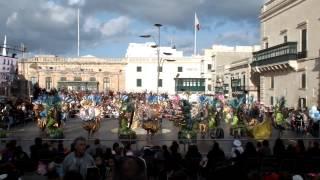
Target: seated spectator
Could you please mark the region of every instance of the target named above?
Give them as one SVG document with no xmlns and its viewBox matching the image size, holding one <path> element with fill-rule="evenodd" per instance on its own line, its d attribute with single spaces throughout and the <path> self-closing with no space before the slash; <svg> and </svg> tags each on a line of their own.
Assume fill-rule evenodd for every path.
<svg viewBox="0 0 320 180">
<path fill-rule="evenodd" d="M 85 179 L 86 179 L 87 172 L 87 168 L 90 167 L 95 166 L 95 162 L 92 157 L 88 154 L 87 154 L 85 150 L 86 146 L 86 139 L 82 137 L 79 137 L 75 139 L 74 142 L 75 151 L 71 153 L 64 159 L 63 164 L 63 168 L 65 173 L 67 173 L 69 171 L 74 171 L 80 173 L 84 180 Z"/>
</svg>

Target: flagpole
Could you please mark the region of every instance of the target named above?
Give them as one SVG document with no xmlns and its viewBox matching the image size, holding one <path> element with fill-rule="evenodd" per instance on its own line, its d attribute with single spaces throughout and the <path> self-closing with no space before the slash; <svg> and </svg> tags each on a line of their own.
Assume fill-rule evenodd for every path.
<svg viewBox="0 0 320 180">
<path fill-rule="evenodd" d="M 77 55 L 79 58 L 80 52 L 80 10 L 78 7 L 77 14 L 77 22 L 78 20 L 77 25 L 77 29 L 78 31 L 77 36 L 78 34 L 77 41 Z"/>
<path fill-rule="evenodd" d="M 197 54 L 197 25 L 196 22 L 197 24 L 196 20 L 197 16 L 196 18 L 196 14 L 195 12 L 194 25 L 194 56 L 198 55 Z"/>
</svg>

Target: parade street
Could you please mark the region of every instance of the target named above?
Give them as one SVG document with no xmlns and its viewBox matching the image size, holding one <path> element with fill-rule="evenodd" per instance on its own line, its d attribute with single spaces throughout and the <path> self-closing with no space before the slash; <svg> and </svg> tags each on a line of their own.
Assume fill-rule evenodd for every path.
<svg viewBox="0 0 320 180">
<path fill-rule="evenodd" d="M 133 150 L 139 150 L 145 146 L 162 145 L 166 144 L 166 145 L 170 146 L 173 140 L 178 141 L 177 135 L 179 128 L 174 126 L 172 122 L 167 120 L 163 120 L 162 133 L 159 132 L 152 137 L 146 135 L 146 131 L 142 128 L 136 130 L 138 137 L 137 143 L 131 146 Z M 16 139 L 28 152 L 29 146 L 32 145 L 35 137 L 42 137 L 45 139 L 44 135 L 37 126 L 35 122 L 29 122 L 24 125 L 20 125 L 11 129 L 8 133 L 8 137 Z M 112 143 L 119 142 L 118 135 L 118 127 L 119 123 L 117 119 L 103 119 L 99 131 L 94 134 L 93 137 L 90 137 L 92 143 L 95 138 L 99 138 L 102 142 L 102 143 L 108 147 L 112 147 Z M 74 139 L 79 136 L 88 137 L 87 133 L 82 127 L 82 123 L 81 119 L 77 118 L 72 118 L 74 119 L 69 119 L 64 127 L 65 143 L 65 147 L 69 148 L 69 146 Z M 221 147 L 226 153 L 230 152 L 232 146 L 233 138 L 229 133 L 229 129 L 225 123 L 223 122 L 221 126 L 223 127 L 225 135 L 223 139 L 216 139 L 219 143 Z M 197 144 L 201 153 L 205 153 L 209 151 L 212 146 L 213 142 L 214 141 L 207 136 L 204 140 L 198 135 Z M 290 138 L 294 139 L 297 138 L 312 138 L 311 135 L 298 136 L 295 132 L 287 130 L 283 132 L 281 138 L 288 140 L 287 142 L 290 142 Z M 270 142 L 271 146 L 278 135 L 278 130 L 273 128 L 272 136 Z M 179 150 L 183 153 L 187 150 L 187 144 L 185 147 L 182 143 Z M 247 139 L 245 136 L 243 139 L 243 145 Z"/>
</svg>

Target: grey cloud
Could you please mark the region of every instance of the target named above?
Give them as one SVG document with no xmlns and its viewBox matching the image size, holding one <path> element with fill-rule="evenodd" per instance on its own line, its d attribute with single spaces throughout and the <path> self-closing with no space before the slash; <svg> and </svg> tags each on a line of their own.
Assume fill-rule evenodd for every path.
<svg viewBox="0 0 320 180">
<path fill-rule="evenodd" d="M 85 29 L 84 26 L 85 17 L 95 17 L 100 13 L 111 13 L 117 16 L 113 19 L 124 17 L 144 23 L 161 23 L 171 28 L 173 27 L 178 30 L 187 30 L 191 31 L 194 22 L 194 12 L 197 11 L 200 23 L 203 28 L 210 31 L 210 26 L 213 22 L 216 27 L 224 25 L 223 23 L 243 21 L 249 23 L 258 24 L 257 17 L 263 0 L 86 0 L 20 0 L 12 0 L 8 1 L 0 1 L 0 21 L 2 24 L 0 27 L 0 43 L 6 33 L 8 37 L 8 43 L 15 44 L 25 43 L 29 51 L 37 51 L 40 49 L 45 53 L 62 54 L 75 51 L 77 34 L 76 15 L 76 7 L 80 6 L 82 15 L 81 44 L 82 47 L 88 47 L 109 41 L 113 41 L 118 42 L 133 34 L 137 31 L 133 25 L 129 25 L 133 28 L 126 31 L 124 30 L 130 21 L 124 18 L 117 26 L 121 32 L 121 36 L 117 33 L 108 34 L 107 38 L 98 28 L 105 23 L 107 29 L 112 26 L 111 22 L 100 22 L 99 26 L 93 22 L 92 27 Z M 186 48 L 190 47 L 191 42 L 177 42 L 177 47 Z M 233 38 L 231 35 L 227 36 L 225 34 L 220 40 Z"/>
<path fill-rule="evenodd" d="M 218 35 L 215 40 L 218 44 L 236 45 L 255 45 L 257 41 L 258 43 L 259 41 L 259 37 L 257 33 L 251 33 L 247 31 L 243 32 L 239 31 L 240 32 L 226 32 Z"/>
<path fill-rule="evenodd" d="M 76 44 L 77 40 L 77 13 L 76 8 L 68 5 L 66 1 L 61 1 L 33 0 L 31 4 L 29 0 L 13 0 L 9 1 L 0 1 L 0 5 L 2 8 L 0 12 L 0 22 L 4 22 L 0 27 L 0 43 L 3 42 L 4 35 L 7 35 L 8 43 L 9 44 L 19 45 L 20 43 L 24 43 L 28 51 L 57 54 L 64 54 L 75 51 L 77 46 Z M 81 27 L 81 47 L 91 47 L 98 43 L 102 43 L 107 39 L 103 37 L 103 29 L 95 29 L 87 32 L 84 26 L 84 19 L 83 17 Z M 106 28 L 115 24 L 116 24 L 119 31 L 122 27 L 121 22 L 109 20 L 112 22 L 102 22 L 108 25 L 104 27 Z M 84 5 L 85 0 L 72 0 L 68 2 L 73 5 L 77 3 Z M 108 34 L 108 40 L 112 40 L 116 38 L 117 33 Z M 127 22 L 125 18 L 121 19 Z"/>
<path fill-rule="evenodd" d="M 257 23 L 258 19 L 257 17 L 263 0 L 160 0 L 120 0 L 89 0 L 84 10 L 88 13 L 105 10 L 121 14 L 125 14 L 130 17 L 139 19 L 151 23 L 161 23 L 179 28 L 184 29 L 193 25 L 194 16 L 194 12 L 197 11 L 200 23 L 208 22 L 212 20 L 223 19 L 234 21 L 245 21 L 253 23 Z"/>
</svg>

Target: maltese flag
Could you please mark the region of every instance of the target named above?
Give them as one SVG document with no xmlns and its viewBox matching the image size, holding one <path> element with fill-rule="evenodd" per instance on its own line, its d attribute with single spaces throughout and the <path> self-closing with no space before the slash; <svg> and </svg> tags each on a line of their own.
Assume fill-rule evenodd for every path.
<svg viewBox="0 0 320 180">
<path fill-rule="evenodd" d="M 200 25 L 196 12 L 195 15 L 195 27 L 198 32 L 200 29 Z"/>
</svg>

